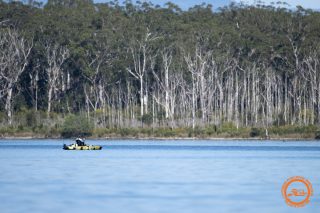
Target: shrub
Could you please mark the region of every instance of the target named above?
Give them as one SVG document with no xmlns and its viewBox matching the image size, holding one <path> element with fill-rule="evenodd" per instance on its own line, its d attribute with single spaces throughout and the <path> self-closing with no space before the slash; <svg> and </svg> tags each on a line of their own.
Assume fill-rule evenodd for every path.
<svg viewBox="0 0 320 213">
<path fill-rule="evenodd" d="M 211 125 L 205 128 L 205 133 L 210 136 L 216 133 L 217 131 L 217 126 L 215 125 Z"/>
<path fill-rule="evenodd" d="M 187 129 L 188 137 L 202 137 L 207 133 L 205 128 L 204 128 L 197 126 L 193 129 L 194 128 L 189 128 Z"/>
<path fill-rule="evenodd" d="M 51 127 L 53 128 L 48 128 L 46 131 L 45 135 L 47 138 L 51 138 L 56 137 L 59 135 L 59 129 L 56 127 Z"/>
<path fill-rule="evenodd" d="M 24 126 L 22 125 L 18 125 L 18 131 L 20 132 L 24 130 Z"/>
<path fill-rule="evenodd" d="M 85 117 L 83 116 L 79 116 L 71 115 L 67 117 L 66 118 L 62 127 L 61 136 L 65 138 L 76 137 L 78 137 L 91 136 L 93 131 L 93 123 Z"/>
<path fill-rule="evenodd" d="M 261 135 L 261 131 L 257 128 L 252 128 L 250 132 L 250 137 L 257 137 Z"/>
<path fill-rule="evenodd" d="M 0 111 L 0 123 L 5 122 L 6 118 L 6 114 L 5 113 Z"/>
<path fill-rule="evenodd" d="M 274 126 L 270 128 L 270 133 L 275 134 L 281 135 L 292 134 L 313 134 L 317 129 L 317 127 L 313 125 L 303 126 L 292 125 L 288 125 L 286 126 Z"/>
<path fill-rule="evenodd" d="M 28 112 L 27 110 L 25 117 L 26 115 L 26 125 L 30 127 L 34 127 L 37 126 L 37 113 L 35 111 L 31 110 L 29 110 Z"/>
<path fill-rule="evenodd" d="M 205 133 L 204 129 L 200 128 L 202 127 L 196 126 L 193 130 L 194 137 L 195 136 L 200 136 L 204 134 Z"/>
<path fill-rule="evenodd" d="M 315 135 L 315 139 L 318 140 L 320 140 L 320 131 L 316 131 Z"/>
<path fill-rule="evenodd" d="M 154 135 L 157 137 L 171 137 L 175 136 L 175 132 L 174 134 L 173 130 L 166 128 L 158 128 L 160 129 L 155 129 Z"/>
<path fill-rule="evenodd" d="M 153 118 L 151 114 L 145 114 L 141 117 L 141 121 L 145 124 L 149 126 L 152 124 L 153 120 Z"/>
<path fill-rule="evenodd" d="M 141 134 L 149 136 L 149 137 L 152 136 L 153 132 L 152 128 L 144 128 L 140 130 L 140 132 Z"/>
<path fill-rule="evenodd" d="M 118 129 L 117 132 L 119 134 L 123 137 L 129 137 L 129 136 L 133 137 L 137 137 L 139 132 L 138 129 L 130 128 L 120 128 L 122 129 Z"/>
<path fill-rule="evenodd" d="M 122 137 L 129 136 L 130 134 L 130 129 L 126 128 L 121 128 L 119 131 L 119 132 Z"/>
<path fill-rule="evenodd" d="M 98 128 L 94 130 L 94 135 L 98 137 L 102 137 L 108 135 L 110 133 L 109 129 L 105 128 Z"/>
<path fill-rule="evenodd" d="M 223 123 L 220 128 L 220 132 L 225 133 L 230 133 L 237 132 L 238 129 L 237 128 L 232 122 L 225 122 L 227 123 Z"/>
</svg>

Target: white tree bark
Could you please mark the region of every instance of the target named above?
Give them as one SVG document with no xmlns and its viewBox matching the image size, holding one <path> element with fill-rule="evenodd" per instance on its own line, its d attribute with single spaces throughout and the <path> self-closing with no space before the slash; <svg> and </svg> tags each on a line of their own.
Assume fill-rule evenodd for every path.
<svg viewBox="0 0 320 213">
<path fill-rule="evenodd" d="M 47 117 L 49 117 L 52 107 L 53 95 L 55 91 L 59 91 L 59 77 L 61 77 L 63 71 L 62 66 L 69 56 L 69 50 L 66 48 L 68 47 L 60 46 L 57 44 L 52 44 L 48 42 L 48 43 L 45 44 L 45 54 L 47 62 L 47 66 L 45 70 L 47 75 L 48 85 L 48 97 L 47 102 L 48 100 L 47 113 Z"/>
<path fill-rule="evenodd" d="M 0 94 L 0 99 L 6 97 L 5 109 L 6 109 L 8 120 L 9 125 L 13 124 L 12 123 L 12 104 L 13 90 L 17 83 L 19 78 L 24 71 L 28 63 L 28 58 L 34 43 L 29 42 L 19 34 L 16 30 L 6 29 L 1 29 L 0 32 Z"/>
<path fill-rule="evenodd" d="M 144 86 L 145 82 L 144 78 L 146 74 L 148 62 L 148 58 L 153 57 L 151 54 L 151 50 L 150 43 L 155 40 L 159 38 L 147 30 L 147 31 L 142 39 L 133 41 L 129 47 L 133 61 L 134 66 L 133 69 L 129 68 L 127 68 L 127 70 L 132 76 L 138 80 L 139 80 L 140 86 L 140 113 L 141 117 L 143 116 L 145 111 L 144 107 L 146 104 L 144 100 L 145 99 Z"/>
</svg>

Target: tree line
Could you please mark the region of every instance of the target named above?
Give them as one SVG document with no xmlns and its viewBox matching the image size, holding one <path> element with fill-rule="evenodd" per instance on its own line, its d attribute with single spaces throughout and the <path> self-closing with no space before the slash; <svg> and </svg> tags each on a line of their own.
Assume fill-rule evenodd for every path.
<svg viewBox="0 0 320 213">
<path fill-rule="evenodd" d="M 41 113 L 41 123 L 53 125 L 68 114 L 80 114 L 94 121 L 94 126 L 102 128 L 126 128 L 146 125 L 154 127 L 194 127 L 232 123 L 237 127 L 251 126 L 260 127 L 291 125 L 315 125 L 320 123 L 320 12 L 298 7 L 294 10 L 285 9 L 281 3 L 273 6 L 233 4 L 214 12 L 210 4 L 197 5 L 185 11 L 173 3 L 168 3 L 162 7 L 145 2 L 123 2 L 94 3 L 90 0 L 49 0 L 45 5 L 34 1 L 26 3 L 0 1 L 0 122 L 4 125 L 18 125 L 21 120 L 21 112 Z"/>
</svg>

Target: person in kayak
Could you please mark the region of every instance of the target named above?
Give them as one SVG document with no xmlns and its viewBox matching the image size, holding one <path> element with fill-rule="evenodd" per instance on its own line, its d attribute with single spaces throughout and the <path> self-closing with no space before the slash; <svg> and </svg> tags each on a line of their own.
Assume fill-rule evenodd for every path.
<svg viewBox="0 0 320 213">
<path fill-rule="evenodd" d="M 79 146 L 85 146 L 85 143 L 83 139 L 79 138 L 76 139 L 76 144 Z"/>
</svg>

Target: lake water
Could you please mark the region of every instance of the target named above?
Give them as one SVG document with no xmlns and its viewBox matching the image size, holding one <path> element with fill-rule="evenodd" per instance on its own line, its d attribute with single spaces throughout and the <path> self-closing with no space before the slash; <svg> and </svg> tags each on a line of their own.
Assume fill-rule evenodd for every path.
<svg viewBox="0 0 320 213">
<path fill-rule="evenodd" d="M 103 145 L 103 151 L 66 151 L 62 150 L 63 143 L 73 143 L 67 140 L 0 140 L 0 213 L 7 213 L 59 213 L 84 212 L 97 213 L 192 213 L 239 212 L 320 212 L 320 143 L 311 142 L 223 141 L 212 141 L 206 140 L 190 141 L 106 140 L 87 140 L 89 144 Z M 306 178 L 312 183 L 314 194 L 309 205 L 299 209 L 287 206 L 281 194 L 281 188 L 284 181 L 292 176 L 302 176 Z"/>
</svg>

